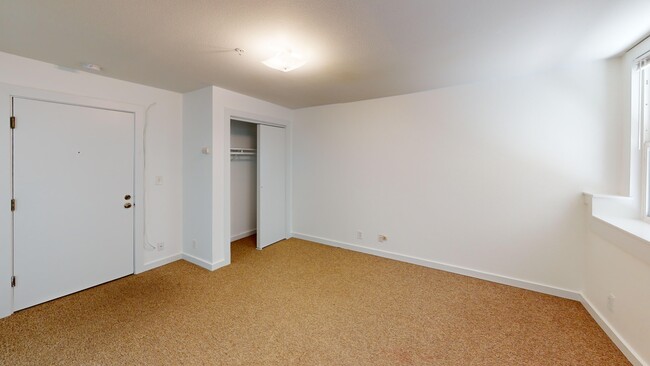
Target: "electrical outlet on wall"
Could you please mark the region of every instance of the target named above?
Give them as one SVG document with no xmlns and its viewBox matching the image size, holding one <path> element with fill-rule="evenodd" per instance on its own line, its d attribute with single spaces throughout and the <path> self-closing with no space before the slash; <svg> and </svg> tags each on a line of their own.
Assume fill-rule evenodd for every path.
<svg viewBox="0 0 650 366">
<path fill-rule="evenodd" d="M 165 243 L 164 242 L 161 242 L 157 243 L 157 250 L 159 251 L 163 251 L 165 247 Z"/>
<path fill-rule="evenodd" d="M 387 236 L 383 234 L 379 234 L 378 237 L 378 242 L 383 243 L 381 242 L 385 242 L 389 239 L 388 238 Z"/>
<path fill-rule="evenodd" d="M 195 240 L 192 240 L 192 248 L 195 249 L 197 248 L 197 240 L 193 239 Z"/>
<path fill-rule="evenodd" d="M 614 312 L 615 306 L 615 301 L 616 297 L 612 294 L 610 293 L 607 298 L 607 307 L 610 312 Z"/>
<path fill-rule="evenodd" d="M 356 236 L 356 238 L 360 240 L 361 239 L 363 239 L 363 232 L 361 231 L 357 231 Z"/>
</svg>

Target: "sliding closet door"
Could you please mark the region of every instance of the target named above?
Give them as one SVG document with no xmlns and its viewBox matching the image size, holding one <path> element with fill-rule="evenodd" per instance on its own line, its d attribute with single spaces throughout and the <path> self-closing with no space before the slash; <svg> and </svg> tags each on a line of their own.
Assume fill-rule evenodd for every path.
<svg viewBox="0 0 650 366">
<path fill-rule="evenodd" d="M 261 249 L 269 245 L 286 238 L 286 144 L 285 129 L 259 124 L 257 133 L 258 143 L 258 197 L 257 220 L 258 224 L 257 233 L 257 248 Z"/>
</svg>

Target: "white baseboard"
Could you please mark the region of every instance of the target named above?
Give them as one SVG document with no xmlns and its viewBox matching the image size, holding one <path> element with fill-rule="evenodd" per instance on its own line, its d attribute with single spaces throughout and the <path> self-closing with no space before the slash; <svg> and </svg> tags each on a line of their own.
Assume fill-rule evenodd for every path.
<svg viewBox="0 0 650 366">
<path fill-rule="evenodd" d="M 423 266 L 449 272 L 468 276 L 524 289 L 560 297 L 581 302 L 586 309 L 594 319 L 632 364 L 642 366 L 647 366 L 640 357 L 629 345 L 611 326 L 605 319 L 585 297 L 582 293 L 565 289 L 555 287 L 486 272 L 471 269 L 410 256 L 373 248 L 366 247 L 299 233 L 292 233 L 292 237 L 341 248 L 373 255 Z"/>
<path fill-rule="evenodd" d="M 231 242 L 247 237 L 251 235 L 256 234 L 257 229 L 251 229 L 253 230 L 246 231 L 239 234 L 235 235 L 231 237 Z"/>
<path fill-rule="evenodd" d="M 648 366 L 642 359 L 634 350 L 609 323 L 589 300 L 583 294 L 580 301 L 592 317 L 632 364 L 639 366 Z"/>
<path fill-rule="evenodd" d="M 502 284 L 508 285 L 533 291 L 569 299 L 577 301 L 581 301 L 581 294 L 577 292 L 569 290 L 500 275 L 434 261 L 387 251 L 323 238 L 299 233 L 292 233 L 293 237 L 318 243 L 373 255 L 427 267 L 444 271 L 481 279 Z"/>
<path fill-rule="evenodd" d="M 212 271 L 225 266 L 229 264 L 226 260 L 222 260 L 212 263 L 186 253 L 183 253 L 181 258 L 191 263 L 206 269 Z"/>
<path fill-rule="evenodd" d="M 147 271 L 179 260 L 183 257 L 181 253 L 177 253 L 164 258 L 159 259 L 148 262 L 144 264 L 141 272 Z"/>
</svg>

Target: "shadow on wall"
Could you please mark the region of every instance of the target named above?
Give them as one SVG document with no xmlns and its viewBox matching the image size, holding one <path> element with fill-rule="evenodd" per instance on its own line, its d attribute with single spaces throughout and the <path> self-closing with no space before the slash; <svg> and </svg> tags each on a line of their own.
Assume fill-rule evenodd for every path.
<svg viewBox="0 0 650 366">
<path fill-rule="evenodd" d="M 619 98 L 611 98 L 611 93 L 620 90 L 616 77 L 619 73 L 619 61 L 613 60 L 497 82 L 464 86 L 367 101 L 297 110 L 294 128 L 294 231 L 300 233 L 384 250 L 572 290 L 581 289 L 580 271 L 583 242 L 583 212 L 581 193 L 586 189 L 612 191 L 616 189 L 620 139 Z M 379 244 L 375 238 L 381 233 L 389 235 L 388 243 Z M 366 239 L 356 239 L 356 230 L 367 232 Z"/>
</svg>

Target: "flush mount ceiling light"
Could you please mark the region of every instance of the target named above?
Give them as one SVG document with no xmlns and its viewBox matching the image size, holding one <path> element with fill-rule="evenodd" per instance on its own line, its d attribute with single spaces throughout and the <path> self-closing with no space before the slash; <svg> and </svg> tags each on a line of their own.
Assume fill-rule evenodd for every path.
<svg viewBox="0 0 650 366">
<path fill-rule="evenodd" d="M 306 58 L 301 55 L 294 52 L 290 49 L 286 49 L 279 52 L 273 57 L 269 59 L 262 62 L 264 64 L 269 67 L 280 71 L 287 72 L 298 68 L 302 66 L 306 63 Z"/>
</svg>

